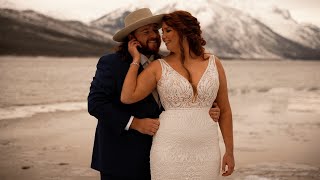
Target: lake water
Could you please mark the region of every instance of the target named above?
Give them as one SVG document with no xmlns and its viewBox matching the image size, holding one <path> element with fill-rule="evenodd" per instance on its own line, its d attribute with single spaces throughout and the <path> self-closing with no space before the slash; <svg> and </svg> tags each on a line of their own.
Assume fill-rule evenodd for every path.
<svg viewBox="0 0 320 180">
<path fill-rule="evenodd" d="M 320 145 L 318 141 L 320 134 L 320 61 L 294 61 L 286 60 L 280 61 L 264 60 L 260 61 L 222 60 L 227 76 L 230 101 L 233 113 L 235 150 L 236 155 L 237 169 L 234 176 L 225 179 L 320 179 L 320 155 Z M 86 99 L 89 92 L 90 83 L 94 75 L 98 58 L 66 58 L 44 57 L 9 57 L 0 57 L 0 119 L 10 119 L 27 117 L 39 113 L 59 111 L 66 111 L 87 110 Z"/>
<path fill-rule="evenodd" d="M 51 112 L 57 110 L 74 110 L 86 108 L 86 100 L 89 90 L 91 80 L 94 75 L 98 58 L 67 58 L 45 57 L 10 57 L 0 57 L 0 119 L 17 116 L 21 117 L 30 115 L 32 111 Z M 306 111 L 319 112 L 320 96 L 319 98 L 320 86 L 320 61 L 291 61 L 287 60 L 281 61 L 247 61 L 233 60 L 231 61 L 222 61 L 226 72 L 228 83 L 229 93 L 231 101 L 235 97 L 242 97 L 253 93 L 259 96 L 272 96 L 274 101 L 280 101 L 276 106 L 288 106 L 289 109 L 297 111 Z M 11 112 L 16 112 L 13 116 Z"/>
</svg>

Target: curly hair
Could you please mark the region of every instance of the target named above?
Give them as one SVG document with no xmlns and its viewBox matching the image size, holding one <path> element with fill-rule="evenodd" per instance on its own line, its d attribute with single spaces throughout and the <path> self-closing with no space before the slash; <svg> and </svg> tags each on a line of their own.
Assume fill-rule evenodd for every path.
<svg viewBox="0 0 320 180">
<path fill-rule="evenodd" d="M 208 59 L 204 57 L 204 53 L 205 50 L 203 46 L 206 45 L 206 41 L 203 39 L 199 21 L 187 11 L 178 10 L 168 14 L 164 15 L 162 22 L 163 22 L 172 28 L 178 33 L 180 41 L 179 43 L 180 45 L 181 56 L 183 63 L 185 59 L 184 50 L 183 46 L 182 45 L 183 39 L 185 36 L 187 40 L 189 45 L 189 53 L 191 57 L 191 52 L 192 52 L 197 56 L 202 56 L 203 59 Z"/>
</svg>

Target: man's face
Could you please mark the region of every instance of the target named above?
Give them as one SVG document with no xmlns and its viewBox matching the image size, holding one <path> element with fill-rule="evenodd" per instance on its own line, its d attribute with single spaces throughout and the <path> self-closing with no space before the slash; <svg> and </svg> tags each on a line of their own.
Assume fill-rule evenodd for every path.
<svg viewBox="0 0 320 180">
<path fill-rule="evenodd" d="M 156 24 L 150 24 L 141 27 L 134 31 L 134 35 L 136 39 L 140 42 L 141 46 L 142 46 L 139 51 L 143 54 L 145 55 L 149 55 L 154 54 L 159 52 L 159 50 L 161 43 L 161 39 L 160 34 L 158 30 L 158 25 Z"/>
</svg>

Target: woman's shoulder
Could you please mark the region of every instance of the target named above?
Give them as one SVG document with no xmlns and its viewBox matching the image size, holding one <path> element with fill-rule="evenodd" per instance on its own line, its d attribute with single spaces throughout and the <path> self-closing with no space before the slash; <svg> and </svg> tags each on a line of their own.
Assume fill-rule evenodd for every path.
<svg viewBox="0 0 320 180">
<path fill-rule="evenodd" d="M 211 58 L 215 59 L 216 57 L 217 56 L 213 53 L 206 50 L 205 50 L 204 54 L 204 58 L 207 60 Z"/>
<path fill-rule="evenodd" d="M 220 59 L 215 55 L 214 54 L 214 53 L 209 52 L 205 51 L 204 56 L 205 59 L 210 59 L 211 58 L 215 61 L 217 62 L 218 60 L 220 64 Z"/>
<path fill-rule="evenodd" d="M 164 60 L 161 58 L 154 60 L 146 67 L 150 69 L 156 70 L 160 68 L 161 68 L 161 62 L 159 62 Z"/>
</svg>

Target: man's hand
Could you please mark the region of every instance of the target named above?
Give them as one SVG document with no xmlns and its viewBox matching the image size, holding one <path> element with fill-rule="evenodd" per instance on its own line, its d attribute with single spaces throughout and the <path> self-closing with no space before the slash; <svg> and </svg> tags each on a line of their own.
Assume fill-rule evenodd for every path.
<svg viewBox="0 0 320 180">
<path fill-rule="evenodd" d="M 141 119 L 137 118 L 134 118 L 130 126 L 130 129 L 134 129 L 138 131 L 143 134 L 151 135 L 151 136 L 155 135 L 155 134 L 159 128 L 160 123 L 158 119 L 145 118 Z"/>
<path fill-rule="evenodd" d="M 211 109 L 209 110 L 209 114 L 212 119 L 216 122 L 218 122 L 218 121 L 220 117 L 220 109 L 217 103 L 213 103 L 213 105 Z"/>
</svg>

